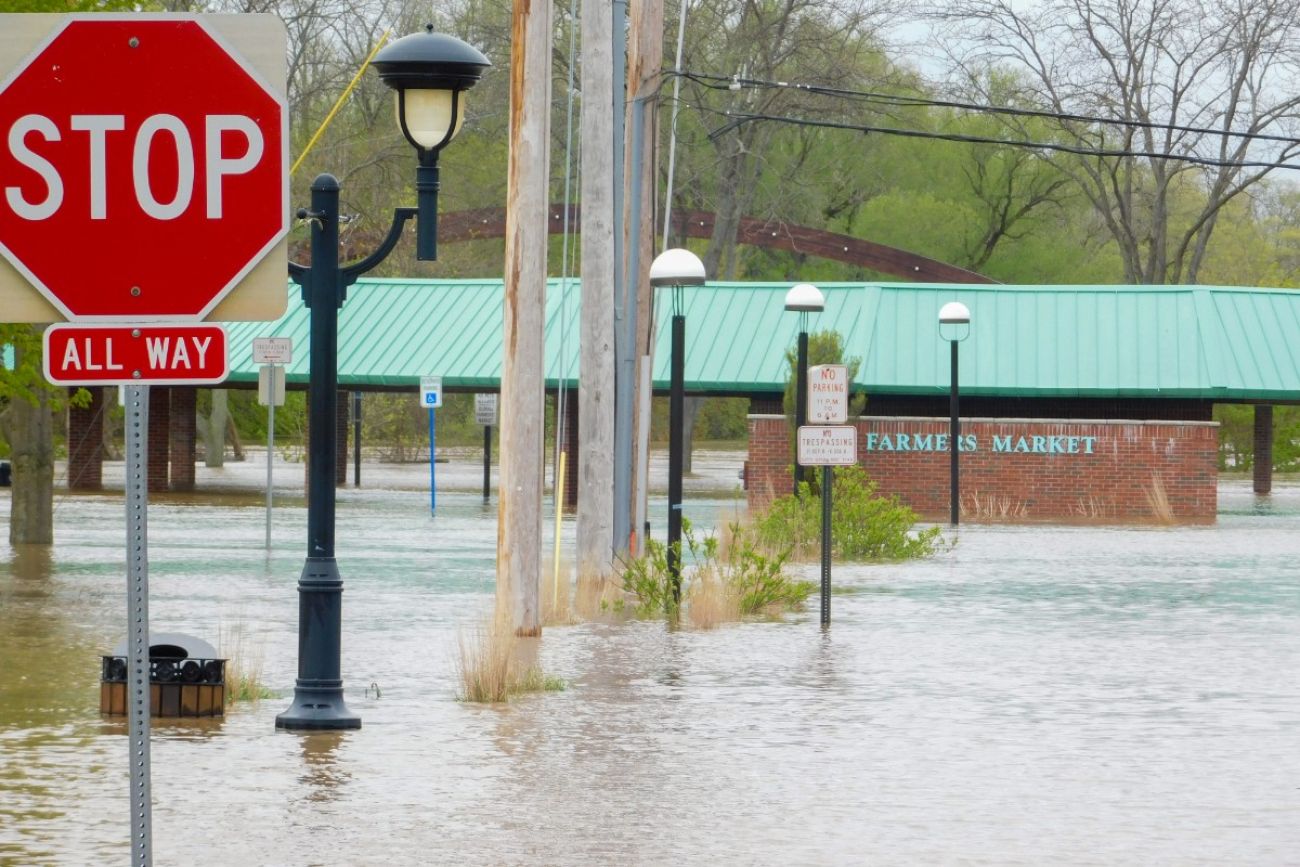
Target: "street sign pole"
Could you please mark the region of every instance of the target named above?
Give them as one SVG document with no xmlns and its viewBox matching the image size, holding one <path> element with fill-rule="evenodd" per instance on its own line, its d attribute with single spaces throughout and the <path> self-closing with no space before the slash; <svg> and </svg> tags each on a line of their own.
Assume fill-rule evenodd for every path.
<svg viewBox="0 0 1300 867">
<path fill-rule="evenodd" d="M 828 465 L 821 467 L 822 483 L 822 528 L 821 551 L 821 626 L 825 628 L 830 626 L 831 564 L 831 531 L 833 466 Z"/>
<path fill-rule="evenodd" d="M 420 383 L 420 404 L 428 409 L 429 429 L 430 501 L 432 514 L 436 513 L 436 477 L 435 473 L 436 451 L 435 424 L 435 409 L 442 406 L 442 378 L 438 376 L 422 376 Z"/>
<path fill-rule="evenodd" d="M 497 394 L 475 394 L 475 421 L 484 427 L 483 468 L 483 498 L 485 502 L 490 501 L 490 474 L 492 439 L 492 428 L 497 422 L 499 398 Z"/>
<path fill-rule="evenodd" d="M 832 544 L 832 510 L 833 466 L 851 466 L 857 463 L 857 430 L 855 426 L 839 425 L 824 426 L 808 425 L 798 428 L 797 460 L 802 465 L 820 467 L 822 479 L 821 498 L 822 504 L 821 565 L 821 624 L 823 628 L 830 627 L 830 612 Z M 829 406 L 823 414 L 843 420 L 842 415 L 835 406 Z M 815 415 L 810 406 L 810 415 Z"/>
<path fill-rule="evenodd" d="M 125 389 L 126 404 L 126 482 L 127 612 L 129 693 L 128 722 L 132 867 L 144 867 L 152 862 L 150 760 L 150 668 L 147 535 L 148 475 L 147 439 L 149 416 L 149 386 L 127 385 Z"/>
<path fill-rule="evenodd" d="M 275 429 L 275 407 L 284 400 L 284 369 L 281 365 L 289 363 L 292 359 L 292 339 L 284 337 L 254 338 L 252 348 L 253 362 L 259 364 L 259 401 L 268 407 L 267 439 L 266 512 L 265 546 L 268 551 L 271 547 L 273 496 L 273 476 Z"/>
<path fill-rule="evenodd" d="M 484 425 L 483 466 L 483 498 L 485 502 L 490 500 L 491 453 L 492 447 L 492 425 Z"/>
<path fill-rule="evenodd" d="M 266 365 L 269 369 L 269 377 L 271 394 L 268 403 L 268 435 L 266 489 L 266 513 L 265 546 L 269 552 L 271 545 L 273 497 L 273 474 L 275 431 L 275 417 L 276 397 L 275 392 L 277 373 L 277 364 Z"/>
</svg>

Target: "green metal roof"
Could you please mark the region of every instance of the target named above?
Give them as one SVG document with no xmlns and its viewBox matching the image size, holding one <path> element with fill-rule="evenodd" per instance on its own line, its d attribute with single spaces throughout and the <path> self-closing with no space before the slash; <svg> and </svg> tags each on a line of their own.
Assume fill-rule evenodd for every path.
<svg viewBox="0 0 1300 867">
<path fill-rule="evenodd" d="M 821 285 L 827 310 L 809 317 L 809 331 L 837 330 L 850 354 L 863 359 L 855 386 L 870 393 L 935 394 L 948 390 L 950 348 L 938 335 L 938 310 L 947 301 L 960 300 L 971 309 L 972 331 L 960 349 L 960 379 L 963 394 L 1034 396 L 1128 396 L 1300 400 L 1300 291 L 1200 286 L 1037 286 L 841 283 Z M 445 389 L 495 389 L 502 365 L 502 284 L 500 280 L 447 281 L 378 279 L 357 281 L 339 315 L 339 378 L 341 387 L 416 388 L 422 375 L 442 375 Z M 769 393 L 782 391 L 787 374 L 784 352 L 796 341 L 799 317 L 782 309 L 787 283 L 713 283 L 685 291 L 687 390 L 699 393 Z M 261 335 L 294 338 L 294 360 L 287 371 L 290 382 L 305 383 L 308 371 L 308 314 L 294 285 L 287 313 L 277 323 L 230 323 L 232 382 L 256 381 L 250 342 Z M 579 282 L 552 279 L 547 292 L 546 380 L 549 386 L 577 384 Z M 669 335 L 666 296 L 661 293 L 654 376 L 656 389 L 669 386 Z"/>
</svg>

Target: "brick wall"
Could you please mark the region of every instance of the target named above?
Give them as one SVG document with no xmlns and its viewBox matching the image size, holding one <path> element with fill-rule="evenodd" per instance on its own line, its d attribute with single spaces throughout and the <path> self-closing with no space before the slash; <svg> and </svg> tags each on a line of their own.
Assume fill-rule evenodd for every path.
<svg viewBox="0 0 1300 867">
<path fill-rule="evenodd" d="M 170 405 L 169 409 L 170 429 L 169 459 L 170 463 L 170 490 L 187 492 L 195 490 L 196 470 L 196 409 L 197 389 L 189 385 L 170 388 Z"/>
<path fill-rule="evenodd" d="M 169 490 L 170 428 L 170 411 L 171 387 L 150 387 L 149 404 L 149 422 L 147 436 L 147 488 L 149 492 L 165 492 Z"/>
<path fill-rule="evenodd" d="M 67 437 L 68 459 L 67 482 L 69 490 L 102 490 L 102 478 L 104 415 L 107 405 L 104 387 L 93 387 L 88 389 L 93 401 L 86 407 L 68 406 Z M 69 396 L 76 392 L 77 388 L 69 388 Z"/>
<path fill-rule="evenodd" d="M 1159 519 L 1161 489 L 1176 522 L 1211 523 L 1216 515 L 1218 424 L 1207 422 L 1097 420 L 963 419 L 961 426 L 960 484 L 962 513 L 966 520 L 1148 522 Z M 884 493 L 894 493 L 926 519 L 946 519 L 949 503 L 948 419 L 923 417 L 877 417 L 858 420 L 858 460 Z M 783 416 L 753 415 L 749 417 L 749 458 L 745 466 L 750 508 L 758 507 L 791 490 L 791 457 L 786 422 Z M 973 436 L 975 449 L 966 448 Z"/>
</svg>

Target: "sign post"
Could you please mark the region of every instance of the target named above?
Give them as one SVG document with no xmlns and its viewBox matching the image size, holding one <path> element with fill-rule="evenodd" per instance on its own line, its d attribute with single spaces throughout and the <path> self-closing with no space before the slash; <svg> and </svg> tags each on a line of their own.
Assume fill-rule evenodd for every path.
<svg viewBox="0 0 1300 867">
<path fill-rule="evenodd" d="M 821 626 L 828 627 L 830 622 L 831 556 L 831 518 L 833 466 L 856 464 L 856 427 L 842 426 L 847 419 L 849 388 L 847 366 L 838 363 L 813 366 L 808 372 L 809 384 L 807 414 L 809 424 L 798 428 L 797 464 L 804 466 L 822 466 L 822 488 Z"/>
<path fill-rule="evenodd" d="M 150 385 L 219 384 L 228 374 L 227 338 L 222 327 L 202 320 L 272 319 L 284 312 L 288 217 L 287 111 L 283 95 L 285 30 L 272 15 L 0 15 L 0 131 L 0 176 L 6 180 L 0 207 L 0 313 L 5 322 L 57 322 L 44 332 L 44 371 L 49 382 L 61 385 L 123 385 L 126 414 L 126 540 L 131 850 L 134 867 L 153 863 L 151 828 L 147 449 Z M 61 239 L 76 238 L 75 252 Z"/>
<path fill-rule="evenodd" d="M 498 411 L 498 395 L 494 393 L 475 394 L 475 414 L 476 422 L 484 427 L 483 466 L 483 498 L 485 502 L 490 500 L 490 475 L 492 440 L 492 428 L 497 423 Z"/>
<path fill-rule="evenodd" d="M 149 612 L 147 528 L 149 387 L 131 384 L 125 387 L 126 431 L 126 465 L 125 498 L 127 555 L 128 639 L 128 730 L 130 778 L 130 832 L 134 867 L 144 867 L 152 862 L 151 841 L 150 679 Z"/>
<path fill-rule="evenodd" d="M 435 410 L 442 405 L 442 379 L 438 376 L 423 376 L 421 380 L 421 405 L 428 409 L 429 440 L 430 456 L 430 480 L 431 514 L 436 513 L 436 473 L 435 469 L 436 457 Z"/>
<path fill-rule="evenodd" d="M 831 518 L 833 474 L 833 466 L 850 466 L 856 464 L 856 426 L 806 426 L 798 428 L 798 461 L 805 466 L 820 466 L 822 479 L 821 596 L 821 624 L 825 629 L 830 623 L 831 563 Z"/>
<path fill-rule="evenodd" d="M 253 361 L 259 365 L 259 403 L 267 407 L 267 435 L 266 508 L 265 548 L 270 551 L 272 528 L 274 443 L 275 445 L 275 407 L 283 405 L 285 397 L 285 370 L 282 365 L 292 361 L 292 338 L 255 338 L 252 347 Z"/>
</svg>

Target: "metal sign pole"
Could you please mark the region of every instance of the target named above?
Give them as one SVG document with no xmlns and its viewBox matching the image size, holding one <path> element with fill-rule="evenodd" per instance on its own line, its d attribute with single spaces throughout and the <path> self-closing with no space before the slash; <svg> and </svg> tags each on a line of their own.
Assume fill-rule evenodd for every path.
<svg viewBox="0 0 1300 867">
<path fill-rule="evenodd" d="M 269 365 L 268 436 L 267 468 L 266 475 L 266 513 L 265 546 L 268 551 L 271 547 L 273 494 L 273 472 L 275 429 L 275 407 L 276 403 L 277 367 L 274 363 Z"/>
<path fill-rule="evenodd" d="M 151 861 L 150 722 L 150 704 L 147 523 L 148 479 L 147 437 L 149 414 L 149 386 L 128 384 L 125 389 L 126 429 L 126 484 L 125 488 L 127 559 L 129 710 L 130 819 L 133 867 L 146 867 Z"/>
<path fill-rule="evenodd" d="M 429 511 L 430 515 L 438 511 L 438 481 L 433 468 L 434 462 L 433 407 L 429 407 Z"/>
<path fill-rule="evenodd" d="M 828 627 L 830 623 L 831 568 L 831 530 L 833 466 L 821 466 L 822 480 L 822 537 L 821 566 L 821 627 Z"/>
<path fill-rule="evenodd" d="M 490 500 L 491 461 L 492 439 L 492 425 L 484 425 L 483 468 L 483 498 L 485 502 Z"/>
</svg>

